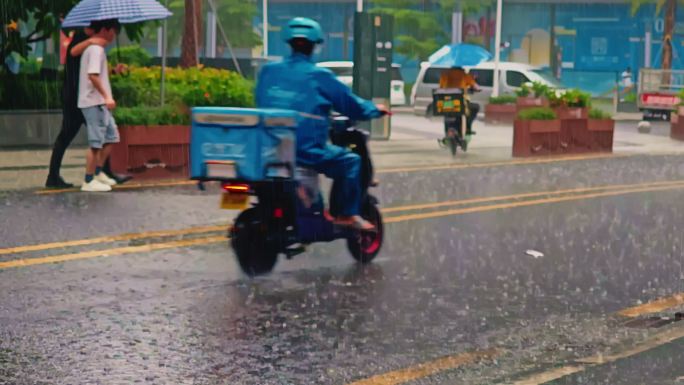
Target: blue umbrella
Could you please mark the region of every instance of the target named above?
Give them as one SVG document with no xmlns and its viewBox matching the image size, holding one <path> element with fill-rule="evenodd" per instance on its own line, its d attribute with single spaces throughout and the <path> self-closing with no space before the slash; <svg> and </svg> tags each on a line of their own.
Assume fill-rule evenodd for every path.
<svg viewBox="0 0 684 385">
<path fill-rule="evenodd" d="M 429 57 L 428 61 L 433 65 L 451 67 L 475 66 L 484 61 L 488 61 L 492 59 L 492 54 L 480 46 L 469 44 L 453 44 L 451 45 L 446 45 Z"/>
<path fill-rule="evenodd" d="M 171 16 L 171 12 L 157 1 L 153 0 L 82 0 L 67 15 L 62 24 L 63 28 L 86 27 L 90 25 L 91 21 L 111 19 L 118 19 L 120 23 L 128 24 L 152 20 L 164 19 Z"/>
</svg>

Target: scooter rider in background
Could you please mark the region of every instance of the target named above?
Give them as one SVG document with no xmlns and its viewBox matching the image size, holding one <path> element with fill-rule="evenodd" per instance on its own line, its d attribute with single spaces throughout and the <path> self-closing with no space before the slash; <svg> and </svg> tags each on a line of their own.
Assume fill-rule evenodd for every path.
<svg viewBox="0 0 684 385">
<path fill-rule="evenodd" d="M 462 67 L 453 67 L 444 71 L 443 71 L 440 77 L 439 88 L 443 89 L 454 88 L 458 88 L 464 90 L 464 97 L 467 102 L 467 135 L 472 135 L 476 133 L 472 129 L 472 125 L 479 112 L 480 108 L 479 104 L 470 102 L 468 99 L 468 90 L 481 91 L 479 86 L 473 77 L 466 73 Z M 445 135 L 448 130 L 448 125 L 452 123 L 449 118 L 445 118 Z"/>
<path fill-rule="evenodd" d="M 259 108 L 277 108 L 298 111 L 302 117 L 297 129 L 297 162 L 334 180 L 332 196 L 336 197 L 335 207 L 331 207 L 331 213 L 336 217 L 334 223 L 338 225 L 347 226 L 362 230 L 374 230 L 374 226 L 359 215 L 362 195 L 360 176 L 361 160 L 359 156 L 345 149 L 328 143 L 330 124 L 329 117 L 333 110 L 354 120 L 368 120 L 380 117 L 388 113 L 384 106 L 376 106 L 371 102 L 358 97 L 329 70 L 317 66 L 312 59 L 315 49 L 323 43 L 323 34 L 320 26 L 316 21 L 306 18 L 295 18 L 289 22 L 283 31 L 283 39 L 292 47 L 292 55 L 280 62 L 266 64 L 259 74 L 256 91 L 256 103 Z"/>
</svg>

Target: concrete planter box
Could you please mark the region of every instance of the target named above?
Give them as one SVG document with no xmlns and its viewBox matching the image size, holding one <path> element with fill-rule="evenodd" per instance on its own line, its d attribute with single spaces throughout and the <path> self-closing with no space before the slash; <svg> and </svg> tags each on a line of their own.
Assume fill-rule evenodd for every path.
<svg viewBox="0 0 684 385">
<path fill-rule="evenodd" d="M 485 122 L 488 124 L 512 124 L 515 120 L 517 113 L 517 106 L 514 104 L 487 104 L 485 107 Z"/>
<path fill-rule="evenodd" d="M 594 152 L 613 152 L 613 145 L 615 121 L 611 119 L 588 119 L 588 124 L 587 128 L 591 138 L 590 150 Z"/>
<path fill-rule="evenodd" d="M 525 109 L 543 107 L 549 107 L 549 103 L 548 99 L 544 98 L 524 97 L 518 97 L 516 101 L 517 110 L 520 111 Z"/>
<path fill-rule="evenodd" d="M 588 108 L 584 107 L 556 107 L 554 109 L 559 119 L 563 120 L 574 119 L 588 119 Z"/>
<path fill-rule="evenodd" d="M 137 179 L 156 179 L 189 178 L 189 158 L 190 126 L 119 126 L 121 141 L 113 147 L 111 157 L 111 164 L 114 172 L 128 174 Z"/>
<path fill-rule="evenodd" d="M 671 135 L 670 133 L 671 138 L 677 140 L 684 141 L 684 115 L 678 115 L 676 119 L 673 117 L 671 125 Z"/>
<path fill-rule="evenodd" d="M 62 110 L 5 110 L 0 112 L 0 146 L 7 147 L 36 146 L 41 146 L 48 147 L 52 146 L 61 129 L 62 121 Z M 87 145 L 87 133 L 85 129 L 82 129 L 72 143 L 72 145 Z"/>
<path fill-rule="evenodd" d="M 561 121 L 557 119 L 555 120 L 514 120 L 513 157 L 523 157 L 558 154 L 562 152 L 560 140 L 561 128 Z"/>
</svg>

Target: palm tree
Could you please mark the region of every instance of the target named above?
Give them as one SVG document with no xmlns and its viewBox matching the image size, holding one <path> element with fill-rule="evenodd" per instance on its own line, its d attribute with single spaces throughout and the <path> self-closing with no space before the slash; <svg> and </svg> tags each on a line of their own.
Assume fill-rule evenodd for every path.
<svg viewBox="0 0 684 385">
<path fill-rule="evenodd" d="M 675 21 L 677 10 L 677 0 L 631 0 L 632 8 L 632 14 L 635 14 L 642 5 L 649 3 L 656 3 L 656 14 L 659 14 L 663 7 L 665 8 L 665 19 L 663 37 L 663 47 L 661 68 L 667 70 L 671 69 L 672 67 L 673 50 L 672 39 L 675 29 Z"/>
<path fill-rule="evenodd" d="M 201 11 L 202 5 L 202 0 L 185 0 L 185 5 L 184 28 L 182 41 L 180 66 L 184 68 L 190 67 L 198 65 L 198 55 L 202 30 L 202 15 Z"/>
</svg>

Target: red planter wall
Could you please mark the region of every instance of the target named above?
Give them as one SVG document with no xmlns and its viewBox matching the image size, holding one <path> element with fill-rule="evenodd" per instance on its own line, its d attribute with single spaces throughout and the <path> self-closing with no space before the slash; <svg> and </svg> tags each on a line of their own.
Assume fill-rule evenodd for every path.
<svg viewBox="0 0 684 385">
<path fill-rule="evenodd" d="M 517 106 L 514 104 L 487 104 L 485 108 L 485 122 L 488 124 L 512 124 L 515 120 L 517 113 Z"/>
<path fill-rule="evenodd" d="M 561 145 L 560 141 L 561 131 L 561 120 L 555 120 L 538 121 L 532 120 L 528 121 L 520 120 L 514 122 L 513 157 L 527 157 L 531 156 L 556 154 L 560 153 Z"/>
<path fill-rule="evenodd" d="M 679 114 L 676 118 L 673 117 L 671 125 L 671 138 L 677 140 L 684 141 L 684 115 Z"/>
<path fill-rule="evenodd" d="M 114 172 L 129 174 L 138 179 L 152 179 L 185 178 L 189 177 L 189 156 L 190 126 L 122 126 L 119 127 L 121 142 L 113 147 L 111 157 L 111 164 Z"/>
<path fill-rule="evenodd" d="M 611 119 L 600 120 L 590 119 L 589 118 L 587 128 L 591 138 L 590 147 L 590 151 L 595 152 L 613 152 L 613 145 L 615 121 Z"/>
</svg>

